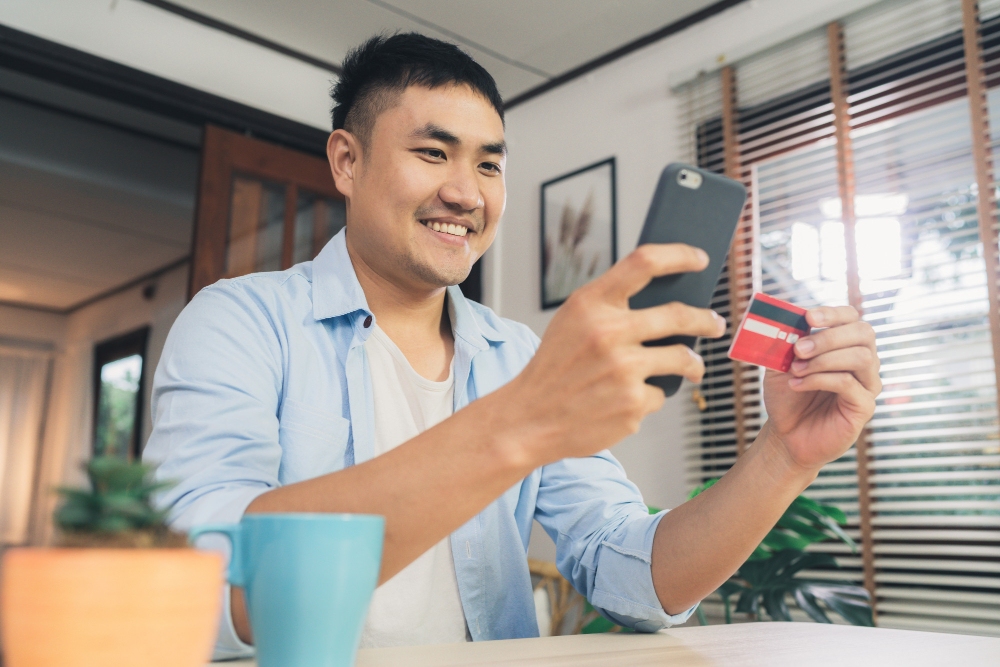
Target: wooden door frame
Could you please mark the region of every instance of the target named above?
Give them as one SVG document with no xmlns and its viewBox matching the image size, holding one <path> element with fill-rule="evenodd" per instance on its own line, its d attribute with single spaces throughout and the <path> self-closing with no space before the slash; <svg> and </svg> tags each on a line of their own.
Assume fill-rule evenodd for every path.
<svg viewBox="0 0 1000 667">
<path fill-rule="evenodd" d="M 192 298 L 197 291 L 223 277 L 225 267 L 232 181 L 235 173 L 286 184 L 284 265 L 290 264 L 291 250 L 289 239 L 293 237 L 299 185 L 324 198 L 343 200 L 344 196 L 335 188 L 327 162 L 320 158 L 274 144 L 251 138 L 208 124 L 205 128 L 193 236 L 191 270 L 189 275 L 188 298 Z"/>
</svg>

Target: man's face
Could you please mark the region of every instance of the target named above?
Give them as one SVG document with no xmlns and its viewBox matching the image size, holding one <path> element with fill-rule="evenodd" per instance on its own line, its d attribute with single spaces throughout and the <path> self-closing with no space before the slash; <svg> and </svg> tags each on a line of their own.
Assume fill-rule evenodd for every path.
<svg viewBox="0 0 1000 667">
<path fill-rule="evenodd" d="M 423 290 L 457 284 L 466 278 L 473 264 L 493 242 L 505 204 L 504 168 L 506 160 L 502 120 L 488 101 L 465 85 L 434 88 L 411 86 L 402 93 L 397 105 L 378 115 L 368 145 L 355 163 L 353 180 L 348 198 L 348 238 L 353 251 L 377 274 L 404 289 Z"/>
</svg>

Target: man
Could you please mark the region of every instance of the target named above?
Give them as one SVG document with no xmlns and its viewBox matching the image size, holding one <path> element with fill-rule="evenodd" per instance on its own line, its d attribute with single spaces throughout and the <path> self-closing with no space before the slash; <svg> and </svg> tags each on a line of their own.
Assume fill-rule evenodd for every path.
<svg viewBox="0 0 1000 667">
<path fill-rule="evenodd" d="M 685 346 L 644 348 L 643 341 L 679 334 L 718 337 L 726 325 L 716 313 L 677 304 L 631 312 L 627 300 L 655 276 L 705 269 L 704 252 L 678 245 L 642 246 L 572 296 L 556 314 L 540 342 L 529 330 L 463 298 L 457 286 L 495 237 L 505 203 L 504 172 L 506 160 L 502 102 L 490 75 L 455 46 L 410 33 L 372 39 L 348 55 L 337 88 L 327 155 L 337 187 L 347 198 L 347 225 L 315 259 L 287 270 L 222 281 L 200 292 L 177 319 L 153 381 L 154 429 L 145 452 L 163 478 L 182 480 L 168 495 L 175 527 L 238 521 L 244 513 L 286 511 L 375 513 L 387 517 L 382 570 L 362 641 L 375 646 L 534 636 L 537 630 L 525 553 L 534 518 L 556 541 L 558 569 L 609 619 L 640 631 L 652 631 L 686 620 L 697 603 L 732 574 L 821 467 L 848 449 L 872 414 L 880 385 L 873 330 L 850 308 L 816 308 L 807 315 L 812 326 L 827 328 L 799 341 L 791 374 L 767 372 L 764 391 L 770 418 L 752 447 L 717 485 L 679 508 L 652 516 L 607 448 L 638 429 L 643 418 L 663 405 L 664 394 L 643 381 L 651 375 L 679 374 L 697 383 L 705 370 L 702 360 Z M 216 656 L 239 655 L 252 641 L 241 593 L 232 589 Z"/>
</svg>

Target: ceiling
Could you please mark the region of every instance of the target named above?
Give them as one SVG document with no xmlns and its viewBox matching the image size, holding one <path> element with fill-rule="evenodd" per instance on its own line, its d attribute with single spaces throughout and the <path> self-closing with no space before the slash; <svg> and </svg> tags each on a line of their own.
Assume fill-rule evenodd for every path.
<svg viewBox="0 0 1000 667">
<path fill-rule="evenodd" d="M 717 0 L 511 0 L 486 2 L 465 0 L 297 0 L 293 3 L 268 0 L 173 0 L 174 3 L 313 57 L 339 65 L 349 49 L 378 32 L 415 31 L 459 44 L 493 75 L 504 99 L 509 99 L 615 49 L 714 4 Z"/>
<path fill-rule="evenodd" d="M 63 311 L 189 256 L 199 153 L 191 148 L 66 115 L 29 102 L 0 95 L 0 184 L 0 301 Z"/>
</svg>

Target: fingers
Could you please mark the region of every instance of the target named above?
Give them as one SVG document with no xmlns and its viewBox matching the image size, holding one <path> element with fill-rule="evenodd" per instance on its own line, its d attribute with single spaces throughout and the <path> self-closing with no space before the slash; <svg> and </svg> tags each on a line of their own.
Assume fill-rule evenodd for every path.
<svg viewBox="0 0 1000 667">
<path fill-rule="evenodd" d="M 637 354 L 637 362 L 639 371 L 643 379 L 654 376 L 671 375 L 680 375 L 692 382 L 697 383 L 701 382 L 705 372 L 705 365 L 702 357 L 683 344 L 658 347 L 643 347 Z"/>
<path fill-rule="evenodd" d="M 708 264 L 708 256 L 703 250 L 683 244 L 645 244 L 637 248 L 617 263 L 603 275 L 582 289 L 594 290 L 615 303 L 622 303 L 645 287 L 654 277 L 704 270 Z"/>
<path fill-rule="evenodd" d="M 881 392 L 882 384 L 879 376 L 880 362 L 877 355 L 875 332 L 869 324 L 860 321 L 856 310 L 850 307 L 813 309 L 806 315 L 810 320 L 824 322 L 830 327 L 797 341 L 794 349 L 797 359 L 792 363 L 791 374 L 801 378 L 821 373 L 847 372 L 852 374 L 866 390 L 876 395 Z"/>
<path fill-rule="evenodd" d="M 870 416 L 874 410 L 875 402 L 875 397 L 868 389 L 863 386 L 853 374 L 846 372 L 831 372 L 814 374 L 801 378 L 794 378 L 789 381 L 789 385 L 793 390 L 805 392 L 812 391 L 824 391 L 837 394 L 840 403 L 852 411 Z"/>
<path fill-rule="evenodd" d="M 870 348 L 865 346 L 854 346 L 824 353 L 807 360 L 798 359 L 792 363 L 790 373 L 796 377 L 804 377 L 812 374 L 834 372 L 851 372 L 865 388 L 874 394 L 881 393 L 882 385 L 879 375 L 879 361 Z"/>
<path fill-rule="evenodd" d="M 860 317 L 857 310 L 850 306 L 840 306 L 838 307 L 822 307 L 809 310 L 806 315 L 808 323 L 814 327 L 832 327 L 859 321 Z"/>
<path fill-rule="evenodd" d="M 833 350 L 857 346 L 862 346 L 870 349 L 874 358 L 876 350 L 875 333 L 873 329 L 868 323 L 857 321 L 857 315 L 855 310 L 854 321 L 822 330 L 801 339 L 795 345 L 795 356 L 801 359 L 809 359 Z"/>
<path fill-rule="evenodd" d="M 721 316 L 709 309 L 697 308 L 677 302 L 633 311 L 629 318 L 629 332 L 635 341 L 649 341 L 677 335 L 686 335 L 716 338 L 722 335 L 726 329 L 726 322 Z"/>
</svg>

